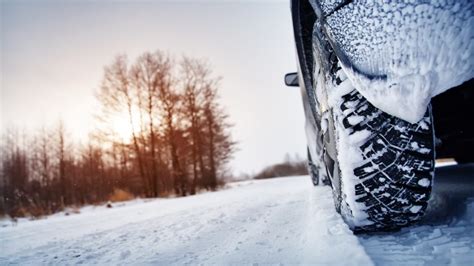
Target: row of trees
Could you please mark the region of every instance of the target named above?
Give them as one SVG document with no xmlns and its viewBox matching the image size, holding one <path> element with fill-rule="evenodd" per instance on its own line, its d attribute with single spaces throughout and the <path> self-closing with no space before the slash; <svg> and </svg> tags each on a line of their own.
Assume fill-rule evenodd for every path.
<svg viewBox="0 0 474 266">
<path fill-rule="evenodd" d="M 302 159 L 297 153 L 294 158 L 290 154 L 286 154 L 283 162 L 271 165 L 265 168 L 257 174 L 253 176 L 253 179 L 263 179 L 281 177 L 291 176 L 308 175 L 308 164 L 306 159 Z"/>
<path fill-rule="evenodd" d="M 144 53 L 131 64 L 125 56 L 117 56 L 113 62 L 105 67 L 103 80 L 96 96 L 101 108 L 97 112 L 97 128 L 90 137 L 86 145 L 74 145 L 61 122 L 53 130 L 45 130 L 25 136 L 12 131 L 6 133 L 2 145 L 0 184 L 2 196 L 0 204 L 1 212 L 20 215 L 24 212 L 52 213 L 68 205 L 93 203 L 106 200 L 115 189 L 125 190 L 137 196 L 156 197 L 174 194 L 178 196 L 193 194 L 202 189 L 215 190 L 227 173 L 226 165 L 236 147 L 230 136 L 228 118 L 220 105 L 217 93 L 219 78 L 214 77 L 208 64 L 204 61 L 185 57 L 179 60 L 161 51 Z"/>
</svg>

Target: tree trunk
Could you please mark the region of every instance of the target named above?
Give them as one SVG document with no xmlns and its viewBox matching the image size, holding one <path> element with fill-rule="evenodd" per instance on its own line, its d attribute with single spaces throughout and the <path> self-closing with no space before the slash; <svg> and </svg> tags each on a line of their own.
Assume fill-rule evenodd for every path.
<svg viewBox="0 0 474 266">
<path fill-rule="evenodd" d="M 208 122 L 209 146 L 209 159 L 210 169 L 208 174 L 209 176 L 209 186 L 211 190 L 215 190 L 217 186 L 217 177 L 215 161 L 215 144 L 214 137 L 215 139 L 214 132 L 214 119 L 212 114 L 209 114 Z"/>
</svg>

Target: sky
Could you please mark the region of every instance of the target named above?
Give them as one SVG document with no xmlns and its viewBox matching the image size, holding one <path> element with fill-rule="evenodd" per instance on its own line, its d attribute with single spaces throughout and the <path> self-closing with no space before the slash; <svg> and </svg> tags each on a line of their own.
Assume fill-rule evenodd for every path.
<svg viewBox="0 0 474 266">
<path fill-rule="evenodd" d="M 285 87 L 283 81 L 284 73 L 296 71 L 296 64 L 289 1 L 132 1 L 1 1 L 0 108 L 0 125 L 3 129 L 13 126 L 28 130 L 53 125 L 60 119 L 64 120 L 67 128 L 76 141 L 84 140 L 92 129 L 94 111 L 97 105 L 94 95 L 100 84 L 104 66 L 110 63 L 116 55 L 125 53 L 132 60 L 145 51 L 163 50 L 178 56 L 184 55 L 209 59 L 215 74 L 223 78 L 219 91 L 223 105 L 230 116 L 230 122 L 235 125 L 232 132 L 234 140 L 240 143 L 230 166 L 236 175 L 243 173 L 255 173 L 270 164 L 282 161 L 286 153 L 306 156 L 306 141 L 304 131 L 304 116 L 299 88 Z"/>
</svg>

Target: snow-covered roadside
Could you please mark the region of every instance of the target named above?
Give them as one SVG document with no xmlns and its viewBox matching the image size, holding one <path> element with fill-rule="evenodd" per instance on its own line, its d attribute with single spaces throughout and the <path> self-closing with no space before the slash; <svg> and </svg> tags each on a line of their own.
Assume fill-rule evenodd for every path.
<svg viewBox="0 0 474 266">
<path fill-rule="evenodd" d="M 50 215 L 37 218 L 29 217 L 23 217 L 13 220 L 8 217 L 2 217 L 0 220 L 0 227 L 18 226 L 24 223 L 33 222 L 33 221 L 37 222 L 46 219 L 55 219 L 59 217 L 71 216 L 75 216 L 81 214 L 94 215 L 91 213 L 99 213 L 101 216 L 103 211 L 107 211 L 111 209 L 106 206 L 110 203 L 103 203 L 102 204 L 82 206 L 83 207 L 68 207 L 63 211 L 55 213 Z M 133 208 L 134 206 L 155 201 L 165 200 L 169 200 L 171 198 L 163 199 L 147 199 L 137 198 L 137 199 L 120 202 L 111 203 L 113 209 L 126 207 L 127 208 Z M 252 185 L 255 180 L 245 180 L 241 181 L 237 181 L 228 183 L 221 189 L 230 189 L 243 186 Z"/>
<path fill-rule="evenodd" d="M 248 181 L 232 185 L 230 189 L 183 198 L 136 201 L 110 209 L 103 207 L 83 211 L 78 215 L 50 217 L 42 220 L 21 222 L 16 226 L 0 227 L 0 264 L 114 264 L 248 264 L 255 263 L 276 264 L 383 265 L 388 264 L 397 265 L 424 264 L 434 262 L 462 265 L 474 260 L 474 197 L 474 165 L 455 172 L 446 167 L 437 170 L 434 207 L 423 223 L 396 232 L 354 236 L 334 209 L 330 187 L 313 187 L 308 176 Z"/>
<path fill-rule="evenodd" d="M 59 217 L 72 216 L 88 214 L 96 212 L 102 212 L 107 210 L 107 202 L 102 204 L 92 205 L 88 205 L 80 207 L 68 207 L 63 211 L 59 212 L 46 216 L 36 218 L 30 217 L 21 217 L 14 220 L 8 217 L 3 217 L 0 220 L 0 227 L 17 226 L 26 223 L 32 222 L 36 222 L 47 219 L 55 219 Z M 112 208 L 130 207 L 151 201 L 157 200 L 155 199 L 142 199 L 138 198 L 136 199 L 127 201 L 112 203 Z"/>
<path fill-rule="evenodd" d="M 0 228 L 0 264 L 11 263 L 111 263 L 116 264 L 139 263 L 182 264 L 191 263 L 207 263 L 211 264 L 264 262 L 269 263 L 318 263 L 331 264 L 340 263 L 356 265 L 370 265 L 371 261 L 356 238 L 349 230 L 338 214 L 334 211 L 331 192 L 328 187 L 313 188 L 308 176 L 257 181 L 231 189 L 189 197 L 146 202 L 139 204 L 63 217 L 52 217 L 48 219 L 21 223 L 14 227 Z M 339 256 L 344 249 L 345 257 Z"/>
<path fill-rule="evenodd" d="M 310 179 L 307 176 L 256 181 L 231 189 L 191 197 L 152 201 L 99 211 L 86 212 L 78 215 L 55 217 L 42 220 L 20 223 L 16 226 L 0 228 L 1 245 L 0 254 L 0 264 L 9 263 L 72 263 L 160 263 L 164 264 L 207 263 L 215 264 L 226 263 L 320 263 L 333 264 L 343 262 L 347 264 L 370 265 L 371 261 L 338 214 L 334 211 L 331 192 L 328 187 L 313 188 Z M 347 257 L 338 256 L 343 249 Z"/>
</svg>

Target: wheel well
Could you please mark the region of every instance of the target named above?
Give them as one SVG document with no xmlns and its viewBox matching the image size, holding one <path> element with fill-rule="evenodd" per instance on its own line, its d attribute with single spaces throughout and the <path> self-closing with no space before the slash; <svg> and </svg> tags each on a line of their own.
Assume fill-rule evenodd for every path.
<svg viewBox="0 0 474 266">
<path fill-rule="evenodd" d="M 313 73 L 314 67 L 314 61 L 312 48 L 313 44 L 313 27 L 317 17 L 312 7 L 308 1 L 299 1 L 301 2 L 299 14 L 300 13 L 301 32 L 302 46 L 305 60 L 305 64 L 309 73 Z M 314 82 L 313 75 L 310 75 L 312 84 Z"/>
<path fill-rule="evenodd" d="M 437 158 L 459 158 L 468 159 L 467 157 L 473 158 L 472 150 L 474 149 L 474 130 L 472 113 L 474 115 L 474 79 L 472 79 L 435 97 L 432 100 L 433 115 L 434 119 L 435 135 L 439 141 L 436 148 Z"/>
</svg>

